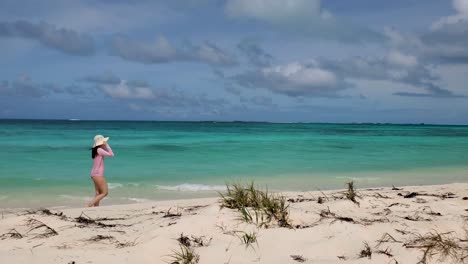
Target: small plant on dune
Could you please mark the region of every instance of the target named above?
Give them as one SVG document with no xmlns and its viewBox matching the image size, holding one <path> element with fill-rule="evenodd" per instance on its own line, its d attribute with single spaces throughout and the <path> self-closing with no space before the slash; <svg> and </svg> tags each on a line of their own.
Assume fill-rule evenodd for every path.
<svg viewBox="0 0 468 264">
<path fill-rule="evenodd" d="M 258 208 L 262 207 L 263 200 L 269 196 L 268 193 L 268 189 L 264 192 L 260 190 L 257 190 L 254 185 L 254 182 L 251 182 L 249 186 L 246 189 L 249 195 L 249 200 L 247 206 L 253 207 L 254 208 Z"/>
<path fill-rule="evenodd" d="M 277 221 L 280 227 L 291 227 L 289 220 L 289 204 L 284 197 L 271 194 L 267 190 L 263 191 L 255 188 L 253 181 L 252 183 L 247 186 L 243 186 L 240 184 L 227 184 L 227 189 L 226 193 L 219 193 L 221 198 L 220 200 L 221 208 L 237 209 L 242 215 L 238 218 L 241 220 L 248 223 L 255 223 L 258 225 L 267 227 L 270 222 L 274 220 Z"/>
<path fill-rule="evenodd" d="M 267 221 L 265 221 L 263 212 L 256 208 L 251 208 L 243 207 L 239 209 L 240 215 L 237 219 L 243 222 L 250 223 L 248 224 L 254 223 L 260 226 L 263 226 L 267 224 Z"/>
<path fill-rule="evenodd" d="M 354 182 L 352 181 L 347 183 L 348 187 L 348 189 L 345 194 L 347 199 L 349 199 L 350 200 L 358 205 L 360 205 L 360 203 L 355 199 L 358 198 L 359 198 L 359 196 L 356 192 L 354 188 Z"/>
<path fill-rule="evenodd" d="M 191 248 L 185 245 L 179 243 L 180 251 L 173 251 L 173 255 L 170 255 L 171 259 L 168 263 L 173 264 L 194 264 L 198 263 L 200 258 L 198 254 Z"/>
<path fill-rule="evenodd" d="M 291 226 L 289 218 L 289 205 L 286 201 L 285 197 L 281 196 L 278 200 L 279 204 L 278 210 L 276 216 L 280 226 L 283 227 L 288 227 L 290 228 Z"/>
<path fill-rule="evenodd" d="M 239 209 L 242 207 L 248 207 L 249 205 L 249 196 L 247 191 L 244 187 L 237 183 L 233 184 L 226 184 L 227 190 L 226 194 L 224 194 L 220 192 L 219 193 L 221 197 L 221 208 Z"/>
<path fill-rule="evenodd" d="M 256 232 L 252 232 L 248 233 L 243 231 L 240 231 L 238 232 L 242 234 L 238 236 L 242 243 L 246 245 L 246 248 L 250 246 L 250 247 L 254 248 L 253 247 L 254 242 L 257 246 L 258 248 L 257 234 Z"/>
<path fill-rule="evenodd" d="M 238 183 L 226 184 L 226 193 L 218 192 L 221 198 L 220 203 L 221 201 L 221 208 L 240 209 L 244 207 L 248 207 L 259 208 L 261 205 L 262 196 L 265 195 L 260 191 L 256 189 L 253 182 L 246 187 L 245 187 Z"/>
<path fill-rule="evenodd" d="M 267 217 L 268 223 L 273 219 L 277 221 L 280 227 L 291 227 L 291 224 L 289 222 L 289 205 L 286 200 L 285 197 L 281 196 L 273 197 L 275 196 L 271 196 L 263 199 L 263 205 L 262 209 Z"/>
</svg>

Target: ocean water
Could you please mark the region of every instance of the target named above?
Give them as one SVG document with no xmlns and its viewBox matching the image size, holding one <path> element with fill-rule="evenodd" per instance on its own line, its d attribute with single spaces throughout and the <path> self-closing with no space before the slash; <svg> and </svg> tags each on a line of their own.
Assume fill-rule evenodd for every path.
<svg viewBox="0 0 468 264">
<path fill-rule="evenodd" d="M 152 200 L 203 197 L 217 195 L 215 191 L 222 190 L 226 182 L 248 182 L 254 180 L 258 186 L 266 186 L 272 190 L 309 190 L 343 188 L 348 180 L 354 180 L 358 187 L 385 186 L 411 184 L 435 184 L 468 181 L 468 126 L 345 124 L 308 124 L 304 123 L 284 124 L 232 122 L 148 122 L 92 121 L 0 120 L 0 207 L 83 206 L 94 194 L 94 188 L 89 175 L 92 164 L 90 150 L 95 133 L 111 137 L 109 142 L 115 153 L 115 158 L 106 158 L 106 178 L 109 183 L 110 195 L 104 200 L 104 204 L 143 202 Z"/>
</svg>

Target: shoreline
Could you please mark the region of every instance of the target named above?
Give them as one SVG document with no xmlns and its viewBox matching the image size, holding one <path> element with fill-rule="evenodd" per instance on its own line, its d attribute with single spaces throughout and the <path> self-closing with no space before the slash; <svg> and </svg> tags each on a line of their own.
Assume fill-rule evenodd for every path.
<svg viewBox="0 0 468 264">
<path fill-rule="evenodd" d="M 218 191 L 225 190 L 225 183 L 250 183 L 253 178 L 255 185 L 261 188 L 268 187 L 271 191 L 288 193 L 323 190 L 330 191 L 345 187 L 346 182 L 354 181 L 358 188 L 375 188 L 397 186 L 423 186 L 440 185 L 454 183 L 468 183 L 468 167 L 446 167 L 397 171 L 383 171 L 353 172 L 338 174 L 290 175 L 292 176 L 280 175 L 267 179 L 243 176 L 228 178 L 224 181 L 215 179 L 212 183 L 208 180 L 201 182 L 197 181 L 177 183 L 159 182 L 126 182 L 110 177 L 108 181 L 109 187 L 109 196 L 105 198 L 103 203 L 111 205 L 126 204 L 135 204 L 149 202 L 198 198 L 208 198 L 216 196 Z M 0 196 L 0 201 L 4 208 L 35 208 L 45 206 L 71 208 L 77 207 L 92 199 L 93 189 L 92 183 L 86 182 L 87 184 L 45 187 L 25 187 L 11 191 L 3 190 Z"/>
<path fill-rule="evenodd" d="M 212 188 L 211 190 L 177 190 L 174 187 L 172 190 L 162 189 L 156 191 L 159 196 L 155 198 L 145 197 L 112 196 L 119 191 L 111 187 L 109 190 L 110 195 L 104 199 L 101 206 L 110 206 L 144 204 L 152 203 L 178 201 L 182 200 L 207 199 L 219 197 L 218 192 L 222 191 L 226 189 L 226 185 L 208 185 L 200 184 L 185 183 L 173 186 L 196 185 Z M 68 199 L 74 201 L 74 205 L 66 202 L 62 204 L 57 203 L 52 204 L 42 201 L 40 206 L 26 206 L 20 202 L 14 206 L 4 207 L 0 207 L 0 210 L 4 209 L 15 210 L 22 210 L 46 207 L 51 208 L 69 209 L 82 208 L 79 205 L 83 204 L 92 199 L 92 196 L 79 196 L 75 194 L 72 195 L 60 194 L 58 195 L 47 197 L 53 201 L 57 199 Z M 340 178 L 343 187 L 350 181 L 354 182 L 358 189 L 365 190 L 375 188 L 388 188 L 392 186 L 415 187 L 426 187 L 456 184 L 468 184 L 468 180 L 448 183 L 434 183 L 420 184 L 398 185 L 393 184 L 379 185 L 366 184 L 360 188 L 361 180 L 351 177 L 346 179 Z M 262 189 L 267 188 L 272 192 L 289 195 L 311 192 L 321 192 L 319 191 L 329 192 L 343 190 L 343 188 L 315 188 L 307 191 L 301 190 L 282 190 L 271 188 L 265 185 L 254 182 L 255 186 Z M 1 195 L 0 200 L 4 202 L 9 195 Z M 251 183 L 244 181 L 233 181 L 229 183 Z M 122 186 L 118 188 L 126 188 Z M 109 185 L 114 184 L 109 182 Z"/>
<path fill-rule="evenodd" d="M 304 259 L 304 263 L 417 263 L 422 255 L 421 249 L 406 247 L 417 234 L 424 236 L 436 231 L 449 239 L 461 239 L 459 243 L 463 250 L 468 248 L 468 200 L 463 200 L 468 194 L 468 183 L 452 183 L 440 185 L 408 186 L 396 186 L 398 190 L 387 187 L 377 187 L 357 189 L 359 205 L 343 197 L 344 189 L 302 192 L 281 192 L 288 199 L 291 228 L 280 227 L 272 222 L 268 228 L 240 221 L 238 211 L 226 208 L 220 210 L 219 197 L 160 201 L 134 204 L 109 205 L 93 208 L 58 208 L 45 210 L 3 209 L 0 224 L 0 258 L 9 263 L 106 263 L 165 263 L 174 250 L 180 250 L 177 238 L 186 237 L 191 244 L 190 249 L 200 256 L 200 263 L 245 263 L 253 261 L 259 263 L 297 263 Z M 255 234 L 257 241 L 246 246 L 242 241 L 242 234 Z M 56 235 L 44 226 L 32 230 L 31 223 L 37 220 L 56 231 Z M 371 257 L 358 257 L 366 242 L 370 247 Z M 449 258 L 441 262 L 437 262 L 440 252 L 436 252 L 428 263 L 455 263 Z M 11 235 L 13 230 L 20 234 L 21 238 Z M 382 237 L 389 234 L 395 241 L 388 237 Z"/>
</svg>

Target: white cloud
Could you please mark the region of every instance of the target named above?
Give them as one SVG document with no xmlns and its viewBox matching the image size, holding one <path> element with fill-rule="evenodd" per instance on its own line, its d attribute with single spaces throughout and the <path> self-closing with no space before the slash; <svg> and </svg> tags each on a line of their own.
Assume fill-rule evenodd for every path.
<svg viewBox="0 0 468 264">
<path fill-rule="evenodd" d="M 443 17 L 434 23 L 433 24 L 431 28 L 433 30 L 441 29 L 445 26 L 462 22 L 468 21 L 468 0 L 453 0 L 452 3 L 454 10 L 455 8 L 456 14 L 445 17 Z"/>
<path fill-rule="evenodd" d="M 404 54 L 399 51 L 390 51 L 386 58 L 387 60 L 391 65 L 405 67 L 409 68 L 414 67 L 418 64 L 418 61 L 416 57 L 412 55 Z"/>
<path fill-rule="evenodd" d="M 387 27 L 385 27 L 383 32 L 384 36 L 386 36 L 391 46 L 396 47 L 420 46 L 422 45 L 420 39 L 416 36 L 407 34 L 403 34 L 403 33 L 393 28 Z"/>
<path fill-rule="evenodd" d="M 300 20 L 304 19 L 308 20 L 312 18 L 320 18 L 320 0 L 228 0 L 225 7 L 227 14 L 233 17 L 247 17 L 261 20 L 272 23 L 283 23 L 292 20 Z M 327 12 L 327 17 L 330 15 Z"/>
<path fill-rule="evenodd" d="M 153 90 L 147 87 L 133 87 L 128 85 L 126 80 L 121 80 L 119 84 L 114 85 L 110 84 L 104 84 L 99 87 L 105 92 L 105 93 L 113 98 L 122 99 L 154 99 L 156 96 Z"/>
<path fill-rule="evenodd" d="M 266 68 L 262 70 L 263 74 L 267 77 L 278 78 L 283 78 L 287 80 L 295 86 L 323 87 L 332 87 L 336 86 L 337 82 L 336 76 L 332 72 L 328 71 L 318 68 L 314 68 L 306 67 L 298 62 L 294 62 L 289 64 Z"/>
<path fill-rule="evenodd" d="M 455 9 L 458 13 L 468 15 L 468 1 L 466 0 L 454 0 L 453 3 L 453 5 Z"/>
<path fill-rule="evenodd" d="M 239 85 L 246 87 L 259 88 L 263 88 L 273 92 L 293 97 L 302 96 L 333 97 L 337 96 L 336 92 L 345 88 L 343 80 L 338 78 L 333 72 L 320 67 L 314 62 L 303 63 L 297 62 L 291 62 L 293 63 L 262 68 L 258 70 L 236 75 L 230 78 L 236 81 Z"/>
<path fill-rule="evenodd" d="M 439 28 L 434 28 L 420 35 L 412 34 L 414 35 L 406 34 L 391 28 L 385 28 L 384 33 L 388 40 L 388 45 L 391 49 L 405 51 L 404 56 L 409 56 L 408 53 L 415 54 L 418 63 L 427 64 L 468 64 L 468 34 L 466 33 L 468 28 L 468 17 L 466 21 L 454 24 L 445 24 Z M 406 58 L 410 64 L 415 63 L 415 59 Z M 398 59 L 395 53 L 392 58 L 403 62 L 403 58 Z"/>
<path fill-rule="evenodd" d="M 349 42 L 380 41 L 384 39 L 381 33 L 377 32 L 366 26 L 355 25 L 352 21 L 344 21 L 342 17 L 336 17 L 321 6 L 321 0 L 227 0 L 225 4 L 225 12 L 228 17 L 234 18 L 239 20 L 246 19 L 254 20 L 270 24 L 274 29 L 315 38 L 329 40 L 337 40 Z"/>
<path fill-rule="evenodd" d="M 93 4 L 86 3 L 86 1 L 54 1 L 54 3 L 48 5 L 51 9 L 48 20 L 58 24 L 73 28 L 80 31 L 106 33 L 106 34 L 132 30 L 149 24 L 154 25 L 162 25 L 180 17 L 177 13 L 168 8 L 164 5 L 155 1 L 135 1 L 127 3 L 123 1 L 94 2 Z"/>
<path fill-rule="evenodd" d="M 184 49 L 173 46 L 166 38 L 161 36 L 155 42 L 147 42 L 129 39 L 122 37 L 115 37 L 112 43 L 112 55 L 118 56 L 126 60 L 139 62 L 149 64 L 173 62 L 177 61 L 198 62 L 221 66 L 233 66 L 237 64 L 235 56 L 218 47 L 214 44 L 209 42 L 205 42 L 198 46 L 187 45 L 190 47 Z"/>
<path fill-rule="evenodd" d="M 161 36 L 157 38 L 154 42 L 146 43 L 148 42 L 139 42 L 120 37 L 116 37 L 112 43 L 113 49 L 117 55 L 125 59 L 131 60 L 140 61 L 144 63 L 155 63 L 168 62 L 176 56 L 176 49 L 171 45 L 167 39 Z"/>
</svg>

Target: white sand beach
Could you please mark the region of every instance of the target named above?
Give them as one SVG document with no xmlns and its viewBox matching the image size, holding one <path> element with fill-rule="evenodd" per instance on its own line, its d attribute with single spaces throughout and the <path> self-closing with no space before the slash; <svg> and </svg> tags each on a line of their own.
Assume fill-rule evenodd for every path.
<svg viewBox="0 0 468 264">
<path fill-rule="evenodd" d="M 289 204 L 289 220 L 292 227 L 280 227 L 272 221 L 267 228 L 239 220 L 240 213 L 236 210 L 226 208 L 220 209 L 219 198 L 166 201 L 126 205 L 103 206 L 95 208 L 52 209 L 46 210 L 1 209 L 0 228 L 0 263 L 77 263 L 171 263 L 175 251 L 180 251 L 178 238 L 199 256 L 199 263 L 231 263 L 391 263 L 468 263 L 468 183 L 455 183 L 435 186 L 405 186 L 398 190 L 389 188 L 357 189 L 359 206 L 345 197 L 342 190 L 321 192 L 285 193 Z M 242 240 L 245 234 L 255 234 L 257 241 L 247 246 Z M 447 257 L 440 246 L 451 245 L 446 248 Z"/>
</svg>

